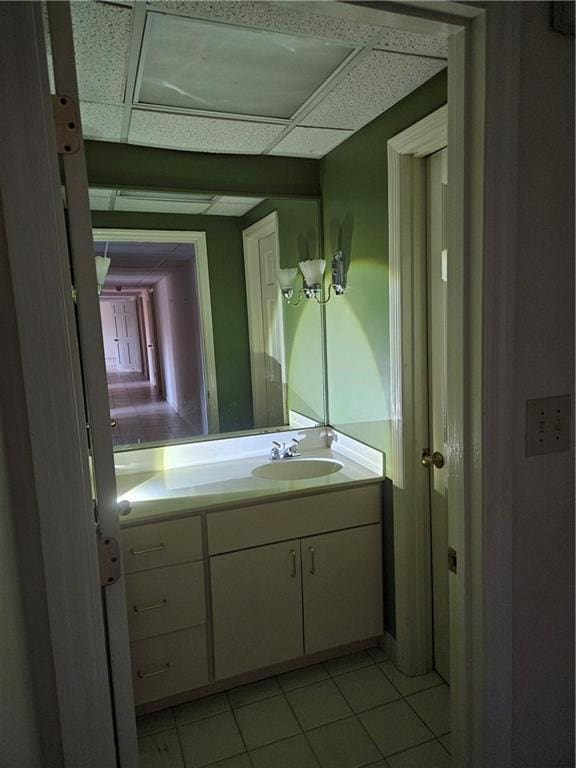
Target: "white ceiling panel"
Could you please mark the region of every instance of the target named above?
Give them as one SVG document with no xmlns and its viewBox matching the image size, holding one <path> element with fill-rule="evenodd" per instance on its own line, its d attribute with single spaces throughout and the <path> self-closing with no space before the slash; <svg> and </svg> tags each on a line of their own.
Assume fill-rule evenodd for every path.
<svg viewBox="0 0 576 768">
<path fill-rule="evenodd" d="M 385 29 L 379 43 L 376 47 L 401 52 L 433 56 L 437 56 L 446 58 L 448 54 L 448 44 L 447 39 L 416 33 L 390 29 Z"/>
<path fill-rule="evenodd" d="M 373 50 L 331 91 L 321 103 L 302 119 L 302 125 L 357 130 L 385 111 L 447 66 L 445 61 Z"/>
<path fill-rule="evenodd" d="M 85 101 L 80 103 L 83 138 L 117 142 L 121 141 L 121 132 L 123 112 L 123 107 L 109 104 L 99 104 Z"/>
<path fill-rule="evenodd" d="M 124 197 L 118 196 L 115 201 L 114 210 L 119 211 L 151 212 L 164 213 L 202 214 L 208 207 L 209 203 L 195 203 L 165 200 L 157 200 L 146 198 L 140 198 Z"/>
<path fill-rule="evenodd" d="M 250 209 L 260 203 L 263 202 L 264 198 L 260 198 L 239 196 L 221 196 L 218 201 L 228 203 L 245 205 L 246 206 L 250 206 L 249 210 Z"/>
<path fill-rule="evenodd" d="M 71 7 L 80 100 L 118 104 L 123 103 L 128 53 L 131 35 L 131 23 L 132 9 L 128 7 L 97 2 L 72 2 Z"/>
<path fill-rule="evenodd" d="M 206 212 L 207 215 L 232 216 L 242 216 L 254 207 L 255 207 L 255 203 L 249 203 L 245 202 L 241 203 L 237 202 L 228 202 L 225 197 L 211 206 Z"/>
<path fill-rule="evenodd" d="M 249 2 L 234 0 L 154 0 L 147 5 L 153 10 L 170 12 L 201 19 L 218 21 L 271 31 L 323 38 L 356 46 L 363 46 L 383 29 L 379 26 L 355 23 L 325 15 L 315 14 L 299 9 L 299 3 Z"/>
<path fill-rule="evenodd" d="M 282 125 L 201 117 L 140 110 L 133 110 L 128 139 L 128 143 L 203 152 L 257 154 L 262 152 L 270 142 L 278 136 L 283 129 Z"/>
<path fill-rule="evenodd" d="M 296 127 L 268 153 L 275 155 L 321 158 L 351 135 L 353 131 L 308 127 Z"/>
<path fill-rule="evenodd" d="M 353 51 L 351 47 L 316 39 L 181 18 L 167 14 L 149 13 L 147 20 L 139 77 L 137 103 L 232 114 L 284 119 L 290 118 Z"/>
<path fill-rule="evenodd" d="M 109 210 L 111 198 L 114 190 L 106 189 L 89 189 L 89 194 L 90 210 Z"/>
</svg>

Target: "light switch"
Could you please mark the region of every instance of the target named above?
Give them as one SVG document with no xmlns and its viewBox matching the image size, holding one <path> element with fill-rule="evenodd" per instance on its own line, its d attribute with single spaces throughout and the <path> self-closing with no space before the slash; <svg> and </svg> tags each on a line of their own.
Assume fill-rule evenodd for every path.
<svg viewBox="0 0 576 768">
<path fill-rule="evenodd" d="M 526 456 L 538 455 L 568 450 L 570 446 L 571 404 L 571 399 L 569 395 L 529 400 L 526 404 Z"/>
</svg>

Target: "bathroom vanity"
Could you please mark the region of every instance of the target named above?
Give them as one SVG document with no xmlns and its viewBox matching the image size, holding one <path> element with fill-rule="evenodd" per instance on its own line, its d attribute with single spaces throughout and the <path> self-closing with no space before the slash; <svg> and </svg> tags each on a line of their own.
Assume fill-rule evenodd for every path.
<svg viewBox="0 0 576 768">
<path fill-rule="evenodd" d="M 195 456 L 206 456 L 206 448 L 171 446 L 181 452 L 178 458 L 162 456 L 163 465 L 175 462 L 178 466 L 144 468 L 142 462 L 156 462 L 153 452 L 134 451 L 135 471 L 126 452 L 121 455 L 125 471 L 118 476 L 123 499 L 130 499 L 132 510 L 122 521 L 122 538 L 135 700 L 141 712 L 193 698 L 341 653 L 345 649 L 371 644 L 382 635 L 382 596 L 381 455 L 340 435 L 340 451 L 326 444 L 326 430 L 309 430 L 307 435 L 308 451 L 285 471 L 272 469 L 272 479 L 261 475 L 261 468 L 273 466 L 262 449 L 272 443 L 269 434 L 217 442 L 220 456 L 230 450 L 228 460 L 204 464 L 194 463 Z M 339 468 L 326 474 L 293 478 L 308 471 L 306 462 L 316 462 L 315 473 L 324 461 Z"/>
</svg>

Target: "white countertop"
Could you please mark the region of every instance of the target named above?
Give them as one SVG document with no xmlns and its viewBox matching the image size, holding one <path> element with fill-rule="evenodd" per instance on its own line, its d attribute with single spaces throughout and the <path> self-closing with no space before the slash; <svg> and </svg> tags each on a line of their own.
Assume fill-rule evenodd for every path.
<svg viewBox="0 0 576 768">
<path fill-rule="evenodd" d="M 144 471 L 131 474 L 120 474 L 117 478 L 118 500 L 130 500 L 132 508 L 129 514 L 120 518 L 122 527 L 174 517 L 184 512 L 222 509 L 280 497 L 289 497 L 311 491 L 333 490 L 352 484 L 382 481 L 382 476 L 340 453 L 329 448 L 318 448 L 309 452 L 302 452 L 301 458 L 335 459 L 343 465 L 342 469 L 332 474 L 307 479 L 289 480 L 266 479 L 253 476 L 252 471 L 257 467 L 268 463 L 267 455 L 254 456 L 226 461 L 213 461 L 209 463 L 168 469 Z"/>
</svg>

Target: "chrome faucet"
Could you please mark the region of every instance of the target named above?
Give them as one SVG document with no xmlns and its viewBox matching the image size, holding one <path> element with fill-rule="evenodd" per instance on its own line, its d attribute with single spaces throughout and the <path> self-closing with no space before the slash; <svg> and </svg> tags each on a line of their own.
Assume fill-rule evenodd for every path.
<svg viewBox="0 0 576 768">
<path fill-rule="evenodd" d="M 285 443 L 279 443 L 273 440 L 273 446 L 269 456 L 270 460 L 277 460 L 293 458 L 300 455 L 298 450 L 299 442 L 297 439 L 293 438 L 291 444 L 287 446 Z"/>
</svg>

